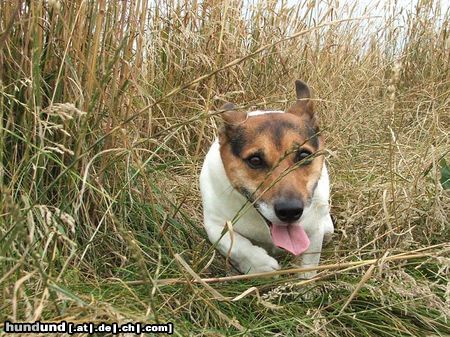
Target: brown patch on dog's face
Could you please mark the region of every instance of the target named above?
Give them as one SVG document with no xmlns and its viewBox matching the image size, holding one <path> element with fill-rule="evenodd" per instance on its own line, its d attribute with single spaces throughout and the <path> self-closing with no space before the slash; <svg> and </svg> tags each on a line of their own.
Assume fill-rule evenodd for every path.
<svg viewBox="0 0 450 337">
<path fill-rule="evenodd" d="M 237 112 L 228 111 L 225 120 L 225 125 L 219 136 L 221 156 L 226 173 L 233 186 L 251 201 L 262 202 L 272 205 L 278 200 L 289 198 L 301 200 L 305 206 L 309 203 L 322 170 L 323 162 L 323 155 L 314 155 L 323 149 L 323 140 L 318 134 L 318 129 L 312 108 L 312 103 L 306 100 L 297 102 L 285 113 L 270 113 L 250 117 Z M 297 98 L 299 93 L 297 89 Z"/>
</svg>

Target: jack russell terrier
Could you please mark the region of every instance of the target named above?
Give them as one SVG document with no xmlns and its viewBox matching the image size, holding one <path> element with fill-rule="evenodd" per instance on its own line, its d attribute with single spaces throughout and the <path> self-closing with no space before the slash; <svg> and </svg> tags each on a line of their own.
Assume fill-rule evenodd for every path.
<svg viewBox="0 0 450 337">
<path fill-rule="evenodd" d="M 206 156 L 200 176 L 200 187 L 203 203 L 204 223 L 209 239 L 224 256 L 230 258 L 233 265 L 243 273 L 254 273 L 274 271 L 280 268 L 276 258 L 283 250 L 301 258 L 300 266 L 307 268 L 318 266 L 324 236 L 330 237 L 333 232 L 333 224 L 329 211 L 329 178 L 323 155 L 324 143 L 319 131 L 308 86 L 300 80 L 295 81 L 297 100 L 287 111 L 258 111 L 246 112 L 237 110 L 232 103 L 225 104 L 221 116 L 225 124 L 219 133 L 219 138 L 212 145 Z M 314 276 L 316 272 L 309 272 L 300 276 L 308 278 Z"/>
</svg>

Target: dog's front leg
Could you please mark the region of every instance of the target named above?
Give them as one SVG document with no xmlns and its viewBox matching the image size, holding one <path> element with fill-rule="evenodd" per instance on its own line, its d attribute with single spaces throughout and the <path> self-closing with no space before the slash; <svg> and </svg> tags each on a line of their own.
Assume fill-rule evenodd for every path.
<svg viewBox="0 0 450 337">
<path fill-rule="evenodd" d="M 331 217 L 328 212 L 327 214 L 323 215 L 317 221 L 312 221 L 308 224 L 306 229 L 310 242 L 308 249 L 301 255 L 300 260 L 301 258 L 300 267 L 303 268 L 314 268 L 319 265 L 320 257 L 325 236 L 331 236 L 334 230 L 332 221 Z M 318 273 L 314 270 L 301 273 L 299 275 L 300 278 L 309 279 L 313 277 Z"/>
<path fill-rule="evenodd" d="M 300 265 L 301 268 L 314 268 L 319 265 L 320 257 L 322 246 L 324 234 L 323 228 L 318 229 L 320 230 L 315 231 L 310 235 L 308 236 L 310 240 L 310 244 L 308 248 L 300 257 L 301 260 Z M 306 271 L 299 274 L 299 278 L 305 279 L 309 279 L 313 277 L 317 274 L 317 271 L 313 270 L 311 271 Z"/>
<path fill-rule="evenodd" d="M 227 231 L 222 237 L 223 226 L 215 225 L 207 225 L 206 230 L 209 238 L 212 243 L 217 243 L 217 248 L 224 257 L 229 256 L 236 267 L 243 273 L 247 274 L 273 271 L 279 269 L 278 262 L 266 252 L 266 250 L 258 246 L 253 245 L 249 240 L 238 233 L 234 232 L 231 234 Z"/>
</svg>

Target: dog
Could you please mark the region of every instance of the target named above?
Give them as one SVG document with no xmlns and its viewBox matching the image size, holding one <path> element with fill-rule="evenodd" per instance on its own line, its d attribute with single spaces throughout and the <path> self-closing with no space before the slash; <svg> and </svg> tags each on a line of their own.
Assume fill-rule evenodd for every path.
<svg viewBox="0 0 450 337">
<path fill-rule="evenodd" d="M 248 112 L 237 110 L 232 103 L 225 104 L 221 116 L 224 122 L 218 137 L 211 146 L 205 158 L 200 177 L 200 188 L 202 197 L 204 224 L 209 240 L 213 243 L 222 255 L 231 259 L 231 263 L 242 273 L 259 273 L 277 270 L 281 267 L 276 259 L 283 251 L 300 258 L 300 266 L 306 268 L 318 267 L 324 237 L 330 237 L 334 230 L 330 212 L 329 200 L 330 190 L 328 173 L 324 158 L 324 141 L 320 134 L 309 87 L 299 79 L 295 83 L 297 101 L 286 111 L 256 111 Z M 312 271 L 304 273 L 300 277 L 311 278 L 316 274 Z"/>
</svg>

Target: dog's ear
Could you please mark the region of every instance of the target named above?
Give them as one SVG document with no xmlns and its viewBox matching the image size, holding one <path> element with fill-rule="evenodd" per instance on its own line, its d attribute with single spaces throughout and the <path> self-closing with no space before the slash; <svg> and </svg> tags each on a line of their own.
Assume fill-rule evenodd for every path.
<svg viewBox="0 0 450 337">
<path fill-rule="evenodd" d="M 311 93 L 309 88 L 307 84 L 300 80 L 296 80 L 295 83 L 297 100 L 286 112 L 302 117 L 308 116 L 312 121 L 314 118 L 314 108 L 313 103 L 311 99 Z"/>
<path fill-rule="evenodd" d="M 237 106 L 235 104 L 231 103 L 225 103 L 221 108 L 222 113 L 220 114 L 225 124 L 225 127 L 234 126 L 236 126 L 244 122 L 247 118 L 247 114 L 246 112 L 241 110 L 237 110 Z"/>
<path fill-rule="evenodd" d="M 247 113 L 241 110 L 237 110 L 237 106 L 231 103 L 225 103 L 221 108 L 222 113 L 220 115 L 223 120 L 223 124 L 219 132 L 219 142 L 221 145 L 225 144 L 235 138 L 240 129 L 239 126 L 245 122 L 247 118 Z"/>
</svg>

